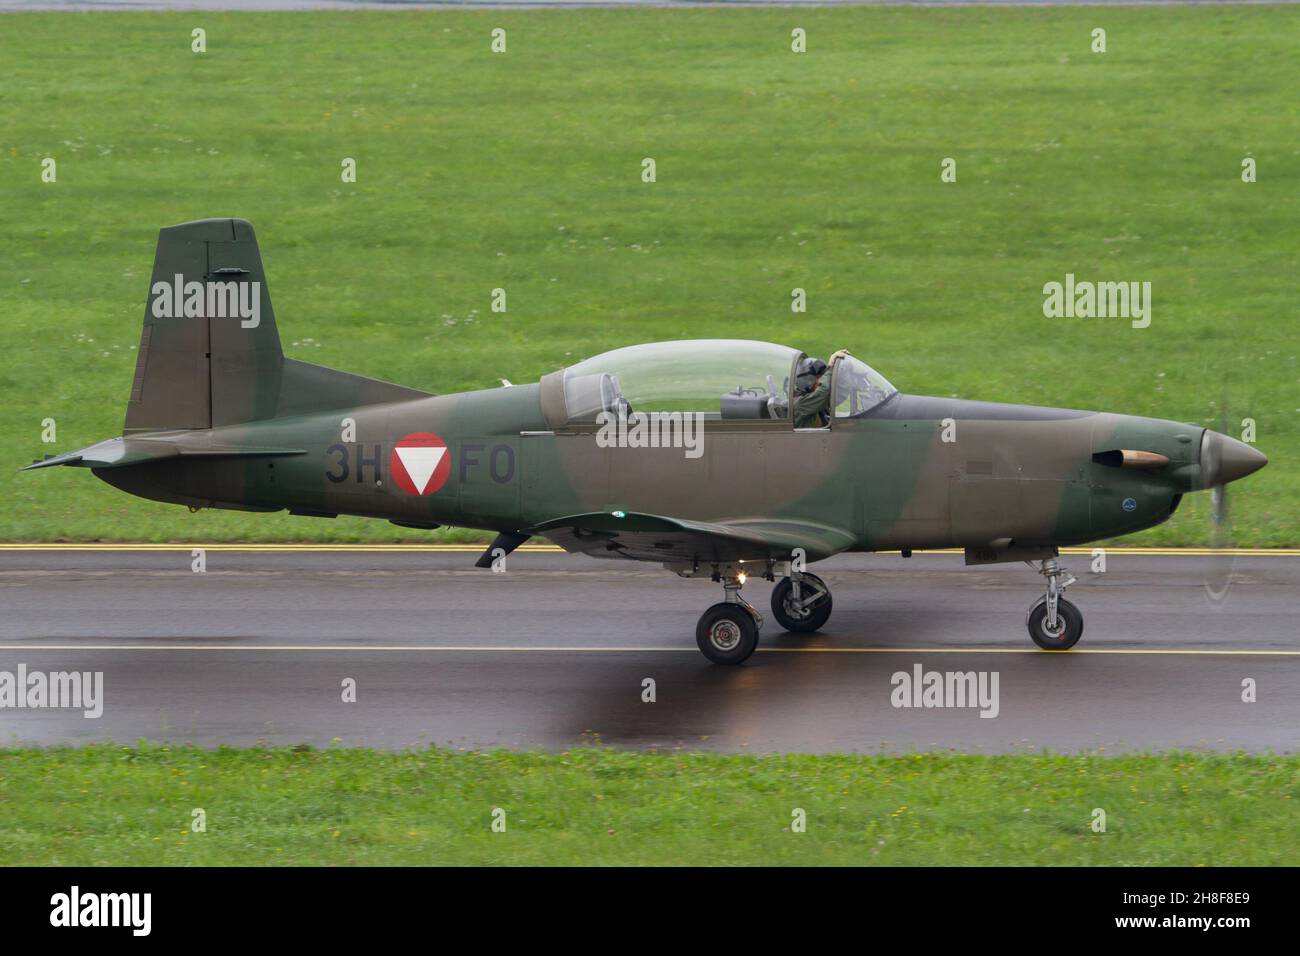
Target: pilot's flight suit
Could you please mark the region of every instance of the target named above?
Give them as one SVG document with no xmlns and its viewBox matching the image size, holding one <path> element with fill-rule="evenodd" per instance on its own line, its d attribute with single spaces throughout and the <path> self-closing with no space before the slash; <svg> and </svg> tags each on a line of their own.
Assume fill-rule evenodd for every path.
<svg viewBox="0 0 1300 956">
<path fill-rule="evenodd" d="M 793 428 L 816 428 L 828 426 L 829 420 L 828 411 L 831 383 L 829 368 L 822 376 L 817 386 L 811 391 L 795 399 L 793 407 Z"/>
</svg>

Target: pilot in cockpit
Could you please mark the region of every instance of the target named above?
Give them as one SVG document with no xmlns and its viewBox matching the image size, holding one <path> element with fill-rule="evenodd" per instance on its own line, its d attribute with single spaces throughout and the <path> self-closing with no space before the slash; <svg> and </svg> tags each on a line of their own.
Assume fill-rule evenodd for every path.
<svg viewBox="0 0 1300 956">
<path fill-rule="evenodd" d="M 847 350 L 840 350 L 833 354 L 829 365 L 816 358 L 805 358 L 800 362 L 795 383 L 795 395 L 792 414 L 794 428 L 821 428 L 829 426 L 829 413 L 831 380 L 836 363 L 848 354 Z"/>
</svg>

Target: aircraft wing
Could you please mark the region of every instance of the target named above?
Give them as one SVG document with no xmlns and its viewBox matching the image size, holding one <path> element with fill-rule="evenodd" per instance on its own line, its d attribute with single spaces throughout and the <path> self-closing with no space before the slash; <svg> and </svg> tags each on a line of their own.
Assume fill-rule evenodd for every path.
<svg viewBox="0 0 1300 956">
<path fill-rule="evenodd" d="M 816 561 L 851 547 L 856 541 L 849 531 L 814 522 L 775 518 L 752 518 L 707 522 L 630 512 L 595 512 L 552 519 L 528 529 L 524 533 L 544 536 L 568 551 L 593 556 L 676 563 L 691 562 L 707 563 L 746 560 L 789 560 L 795 548 L 803 548 L 808 561 Z"/>
<path fill-rule="evenodd" d="M 180 456 L 232 457 L 237 456 L 285 456 L 306 454 L 306 449 L 271 448 L 243 445 L 224 445 L 195 439 L 192 433 L 188 435 L 113 438 L 76 451 L 46 458 L 28 465 L 19 470 L 27 470 L 64 465 L 91 468 L 121 467 Z"/>
</svg>

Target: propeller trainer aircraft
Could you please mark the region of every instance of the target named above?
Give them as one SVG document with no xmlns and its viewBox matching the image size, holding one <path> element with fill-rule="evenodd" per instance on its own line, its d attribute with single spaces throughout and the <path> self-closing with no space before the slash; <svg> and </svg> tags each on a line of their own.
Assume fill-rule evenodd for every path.
<svg viewBox="0 0 1300 956">
<path fill-rule="evenodd" d="M 1047 584 L 1027 616 L 1030 637 L 1044 650 L 1068 649 L 1082 635 L 1082 615 L 1061 593 L 1075 580 L 1056 563 L 1060 548 L 1148 528 L 1169 518 L 1185 492 L 1215 488 L 1259 470 L 1267 459 L 1250 446 L 1212 430 L 1178 422 L 1094 412 L 907 395 L 848 353 L 837 353 L 829 367 L 786 346 L 743 340 L 672 341 L 617 349 L 544 376 L 538 383 L 438 396 L 284 357 L 253 229 L 244 219 L 210 219 L 161 229 L 123 436 L 27 466 L 77 465 L 132 495 L 182 505 L 329 517 L 345 514 L 383 518 L 405 527 L 465 526 L 497 533 L 477 565 L 485 568 L 536 534 L 589 556 L 658 562 L 682 576 L 707 576 L 722 585 L 725 599 L 702 614 L 696 642 L 711 662 L 739 664 L 755 650 L 763 617 L 739 595 L 747 575 L 773 580 L 772 613 L 789 632 L 815 632 L 832 614 L 831 590 L 805 566 L 840 552 L 964 548 L 967 564 L 1034 561 Z"/>
</svg>

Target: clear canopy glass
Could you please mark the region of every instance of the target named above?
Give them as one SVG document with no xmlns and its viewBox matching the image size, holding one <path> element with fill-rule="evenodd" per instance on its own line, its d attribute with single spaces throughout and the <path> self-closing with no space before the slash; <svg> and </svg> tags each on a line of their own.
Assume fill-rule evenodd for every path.
<svg viewBox="0 0 1300 956">
<path fill-rule="evenodd" d="M 594 421 L 601 411 L 617 412 L 620 407 L 626 412 L 673 411 L 703 412 L 709 418 L 734 419 L 787 418 L 791 374 L 800 351 L 785 346 L 749 340 L 710 339 L 660 342 L 627 347 L 600 354 L 566 369 L 564 381 L 566 408 L 569 421 Z"/>
<path fill-rule="evenodd" d="M 897 393 L 897 389 L 882 375 L 869 366 L 851 356 L 845 356 L 835 369 L 833 404 L 836 418 L 857 417 L 867 413 Z"/>
<path fill-rule="evenodd" d="M 570 422 L 595 422 L 601 412 L 632 414 L 642 412 L 702 412 L 707 419 L 738 420 L 789 419 L 791 377 L 804 353 L 784 345 L 748 340 L 706 339 L 659 342 L 621 348 L 589 358 L 564 370 L 564 390 L 567 418 Z M 897 392 L 884 377 L 857 359 L 846 357 L 836 369 L 834 403 L 836 417 L 850 417 L 863 414 Z"/>
</svg>

